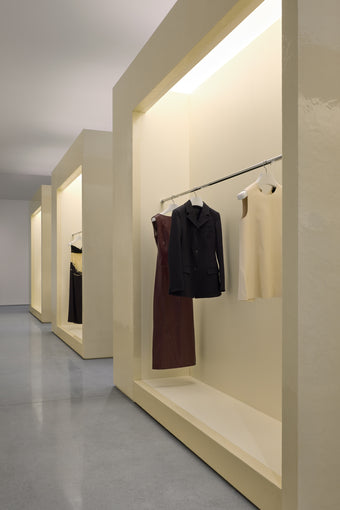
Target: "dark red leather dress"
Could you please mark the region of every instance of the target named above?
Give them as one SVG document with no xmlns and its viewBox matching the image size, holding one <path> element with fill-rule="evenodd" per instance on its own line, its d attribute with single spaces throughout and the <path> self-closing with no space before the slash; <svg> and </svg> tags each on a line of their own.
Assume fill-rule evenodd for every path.
<svg viewBox="0 0 340 510">
<path fill-rule="evenodd" d="M 158 214 L 153 217 L 154 236 L 158 250 L 157 258 L 154 290 L 153 313 L 153 351 L 152 368 L 157 369 L 165 369 L 185 367 L 195 365 L 196 361 L 195 354 L 195 342 L 192 298 L 169 295 L 168 248 L 171 224 L 171 217 L 160 214 Z"/>
</svg>

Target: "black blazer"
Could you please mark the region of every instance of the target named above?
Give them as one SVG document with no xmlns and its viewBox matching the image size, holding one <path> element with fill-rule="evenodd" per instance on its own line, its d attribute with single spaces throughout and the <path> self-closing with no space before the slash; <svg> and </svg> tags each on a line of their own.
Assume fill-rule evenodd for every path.
<svg viewBox="0 0 340 510">
<path fill-rule="evenodd" d="M 212 209 L 204 202 L 203 207 L 193 206 L 190 200 L 173 210 L 168 252 L 169 280 L 169 294 L 180 296 L 194 297 L 198 298 L 219 296 L 225 288 L 222 236 L 220 214 Z"/>
</svg>

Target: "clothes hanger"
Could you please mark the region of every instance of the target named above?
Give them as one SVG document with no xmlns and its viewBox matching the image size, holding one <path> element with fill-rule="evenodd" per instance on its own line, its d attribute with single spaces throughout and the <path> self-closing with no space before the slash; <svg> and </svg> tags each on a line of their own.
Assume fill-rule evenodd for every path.
<svg viewBox="0 0 340 510">
<path fill-rule="evenodd" d="M 196 191 L 193 191 L 194 195 L 190 200 L 192 205 L 195 206 L 203 207 L 203 202 L 201 198 L 197 195 Z"/>
<path fill-rule="evenodd" d="M 172 200 L 166 208 L 160 213 L 163 214 L 163 215 L 168 213 L 171 212 L 178 207 L 178 204 L 172 198 Z"/>
<path fill-rule="evenodd" d="M 260 189 L 262 191 L 265 186 L 271 186 L 271 192 L 272 194 L 279 185 L 279 183 L 275 178 L 274 176 L 269 169 L 269 172 L 266 165 L 265 168 L 265 172 L 262 172 L 254 182 L 249 186 L 239 193 L 238 193 L 237 197 L 240 201 L 241 200 L 245 199 L 248 195 L 248 188 L 256 184 Z"/>
<path fill-rule="evenodd" d="M 171 212 L 178 207 L 178 205 L 174 200 L 172 197 L 172 202 L 170 202 L 168 206 L 162 211 L 161 212 L 162 215 L 166 215 L 167 213 Z M 154 215 L 151 219 L 152 222 L 155 222 L 156 220 L 155 216 Z"/>
<path fill-rule="evenodd" d="M 265 186 L 271 186 L 272 189 L 271 192 L 274 192 L 275 190 L 279 185 L 278 181 L 275 178 L 271 171 L 265 165 L 265 172 L 261 173 L 260 175 L 255 182 L 259 187 L 262 191 Z"/>
<path fill-rule="evenodd" d="M 82 232 L 78 232 L 76 233 L 71 235 L 71 241 L 67 244 L 70 246 L 74 243 L 79 240 L 82 240 Z"/>
</svg>

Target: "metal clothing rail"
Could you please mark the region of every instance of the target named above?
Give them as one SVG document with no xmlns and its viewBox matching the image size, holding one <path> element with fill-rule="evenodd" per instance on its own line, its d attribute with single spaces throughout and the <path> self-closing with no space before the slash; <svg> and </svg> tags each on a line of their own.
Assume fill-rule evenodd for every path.
<svg viewBox="0 0 340 510">
<path fill-rule="evenodd" d="M 270 164 L 275 161 L 282 159 L 282 155 L 280 155 L 269 159 L 257 164 L 229 175 L 202 185 L 195 187 L 191 189 L 171 196 L 166 198 L 161 199 L 160 203 L 162 204 L 168 201 L 172 200 L 176 198 L 199 190 L 213 185 L 235 177 L 259 168 Z"/>
</svg>

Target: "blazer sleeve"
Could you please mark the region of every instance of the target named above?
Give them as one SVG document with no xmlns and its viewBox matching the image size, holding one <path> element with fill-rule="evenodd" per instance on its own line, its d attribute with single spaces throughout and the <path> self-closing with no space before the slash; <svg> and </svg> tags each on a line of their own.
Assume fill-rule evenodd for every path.
<svg viewBox="0 0 340 510">
<path fill-rule="evenodd" d="M 177 211 L 173 209 L 169 241 L 168 252 L 169 281 L 169 294 L 175 294 L 175 295 L 184 290 L 183 264 L 182 251 L 182 237 L 181 218 Z"/>
<path fill-rule="evenodd" d="M 225 291 L 225 275 L 224 266 L 223 249 L 222 232 L 220 215 L 218 212 L 217 214 L 215 226 L 216 238 L 216 254 L 219 267 L 220 281 L 220 290 L 221 292 Z"/>
</svg>

